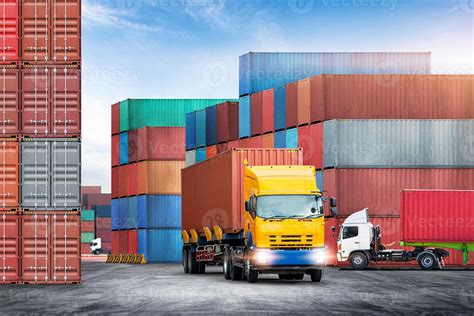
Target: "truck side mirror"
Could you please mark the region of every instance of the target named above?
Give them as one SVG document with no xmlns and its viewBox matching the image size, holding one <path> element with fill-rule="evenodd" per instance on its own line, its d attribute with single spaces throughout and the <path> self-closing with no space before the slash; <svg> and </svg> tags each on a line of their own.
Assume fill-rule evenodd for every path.
<svg viewBox="0 0 474 316">
<path fill-rule="evenodd" d="M 333 197 L 331 197 L 330 200 L 330 207 L 334 208 L 337 207 L 337 199 Z"/>
</svg>

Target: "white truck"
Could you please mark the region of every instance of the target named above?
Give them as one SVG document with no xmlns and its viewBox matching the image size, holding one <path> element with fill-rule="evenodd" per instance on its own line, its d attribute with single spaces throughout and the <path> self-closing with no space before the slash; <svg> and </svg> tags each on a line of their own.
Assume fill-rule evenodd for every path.
<svg viewBox="0 0 474 316">
<path fill-rule="evenodd" d="M 90 252 L 95 255 L 102 254 L 108 254 L 110 253 L 110 249 L 103 249 L 102 246 L 102 242 L 101 238 L 97 238 L 97 239 L 92 240 L 90 244 Z"/>
</svg>

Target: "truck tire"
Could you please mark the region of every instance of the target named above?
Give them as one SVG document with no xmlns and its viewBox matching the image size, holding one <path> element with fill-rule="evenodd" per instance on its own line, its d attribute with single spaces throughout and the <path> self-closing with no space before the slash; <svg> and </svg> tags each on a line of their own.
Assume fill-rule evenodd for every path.
<svg viewBox="0 0 474 316">
<path fill-rule="evenodd" d="M 352 253 L 349 259 L 351 266 L 354 270 L 364 270 L 368 265 L 369 264 L 367 256 L 363 253 L 361 252 Z"/>
<path fill-rule="evenodd" d="M 257 270 L 250 269 L 248 274 L 247 279 L 248 283 L 255 283 L 259 280 L 258 279 L 259 274 Z"/>
<path fill-rule="evenodd" d="M 196 259 L 196 252 L 192 252 L 190 249 L 187 251 L 188 265 L 189 273 L 192 274 L 197 274 L 199 271 L 199 264 Z"/>
<path fill-rule="evenodd" d="M 183 249 L 182 254 L 182 262 L 184 273 L 188 274 L 189 272 L 188 257 L 188 253 L 187 249 Z"/>
<path fill-rule="evenodd" d="M 426 270 L 433 270 L 439 267 L 438 261 L 433 253 L 424 251 L 426 252 L 423 252 L 418 256 L 417 261 L 421 269 Z"/>
<path fill-rule="evenodd" d="M 198 273 L 201 274 L 205 274 L 206 267 L 206 263 L 204 262 L 199 262 L 198 265 Z"/>
<path fill-rule="evenodd" d="M 232 281 L 237 281 L 242 280 L 243 274 L 243 269 L 234 265 L 233 260 L 233 252 L 231 249 L 229 257 L 229 261 L 230 265 L 229 264 L 230 270 L 230 277 Z"/>
<path fill-rule="evenodd" d="M 309 274 L 312 282 L 321 282 L 323 271 L 324 270 L 318 269 L 312 269 Z"/>
<path fill-rule="evenodd" d="M 230 259 L 228 251 L 228 249 L 225 249 L 223 259 L 223 273 L 226 280 L 230 280 L 231 279 L 230 270 Z"/>
</svg>

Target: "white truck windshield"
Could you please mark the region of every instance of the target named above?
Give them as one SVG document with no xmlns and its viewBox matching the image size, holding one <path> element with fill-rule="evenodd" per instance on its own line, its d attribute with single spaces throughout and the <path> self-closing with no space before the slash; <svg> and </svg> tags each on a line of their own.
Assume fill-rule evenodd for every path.
<svg viewBox="0 0 474 316">
<path fill-rule="evenodd" d="M 305 218 L 318 217 L 323 215 L 323 204 L 321 196 L 309 195 L 271 195 L 267 196 L 261 196 L 257 197 L 257 216 L 265 219 L 270 218 Z"/>
</svg>

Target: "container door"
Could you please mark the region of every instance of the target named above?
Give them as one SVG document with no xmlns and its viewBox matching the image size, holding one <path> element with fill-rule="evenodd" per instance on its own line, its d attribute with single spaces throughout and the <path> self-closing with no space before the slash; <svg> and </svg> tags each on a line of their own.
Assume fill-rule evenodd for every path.
<svg viewBox="0 0 474 316">
<path fill-rule="evenodd" d="M 50 9 L 49 0 L 23 0 L 21 9 L 22 15 L 22 38 L 21 42 L 22 52 L 22 60 L 29 62 L 48 62 L 49 60 L 50 51 L 49 47 L 50 25 L 50 20 L 51 14 Z"/>
<path fill-rule="evenodd" d="M 35 214 L 33 215 L 23 215 L 21 218 L 22 225 L 21 229 L 22 233 L 22 258 L 21 262 L 22 268 L 22 281 L 29 283 L 46 283 L 50 281 L 49 277 L 50 273 L 49 251 L 50 239 L 51 238 L 48 225 L 48 214 Z"/>
<path fill-rule="evenodd" d="M 0 76 L 0 85 L 1 89 L 0 102 L 0 132 L 2 137 L 6 137 L 9 135 L 14 135 L 19 133 L 19 71 L 16 67 L 15 69 L 7 68 L 9 66 L 5 66 L 2 69 L 2 73 Z"/>
<path fill-rule="evenodd" d="M 81 9 L 80 0 L 51 0 L 52 11 L 52 28 L 51 32 L 52 38 L 52 49 L 53 61 L 56 62 L 70 63 L 75 61 L 77 62 L 81 60 Z"/>
<path fill-rule="evenodd" d="M 48 136 L 50 127 L 48 109 L 50 100 L 51 90 L 49 79 L 49 69 L 45 66 L 36 66 L 22 69 L 22 131 L 24 136 L 35 137 Z"/>
<path fill-rule="evenodd" d="M 6 141 L 4 140 L 0 142 L 0 209 L 7 210 L 16 210 L 19 205 L 19 143 L 15 141 Z"/>
<path fill-rule="evenodd" d="M 18 215 L 15 213 L 10 214 L 0 213 L 0 237 L 0 253 L 3 260 L 0 260 L 0 284 L 15 283 L 19 281 L 19 238 Z"/>
<path fill-rule="evenodd" d="M 50 152 L 48 142 L 43 139 L 33 140 L 23 141 L 21 144 L 21 197 L 21 205 L 23 209 L 47 209 L 50 205 L 49 196 L 50 188 L 49 165 Z"/>
<path fill-rule="evenodd" d="M 52 142 L 52 159 L 51 163 L 52 167 L 52 178 L 51 182 L 52 186 L 51 190 L 52 204 L 53 208 L 67 210 L 80 208 L 80 179 L 81 175 L 80 166 L 80 142 L 76 141 L 56 140 Z"/>
<path fill-rule="evenodd" d="M 3 0 L 0 6 L 0 32 L 2 35 L 2 46 L 0 58 L 0 63 L 5 64 L 9 64 L 18 61 L 19 57 L 19 39 L 19 11 L 18 0 L 8 1 Z"/>
</svg>

